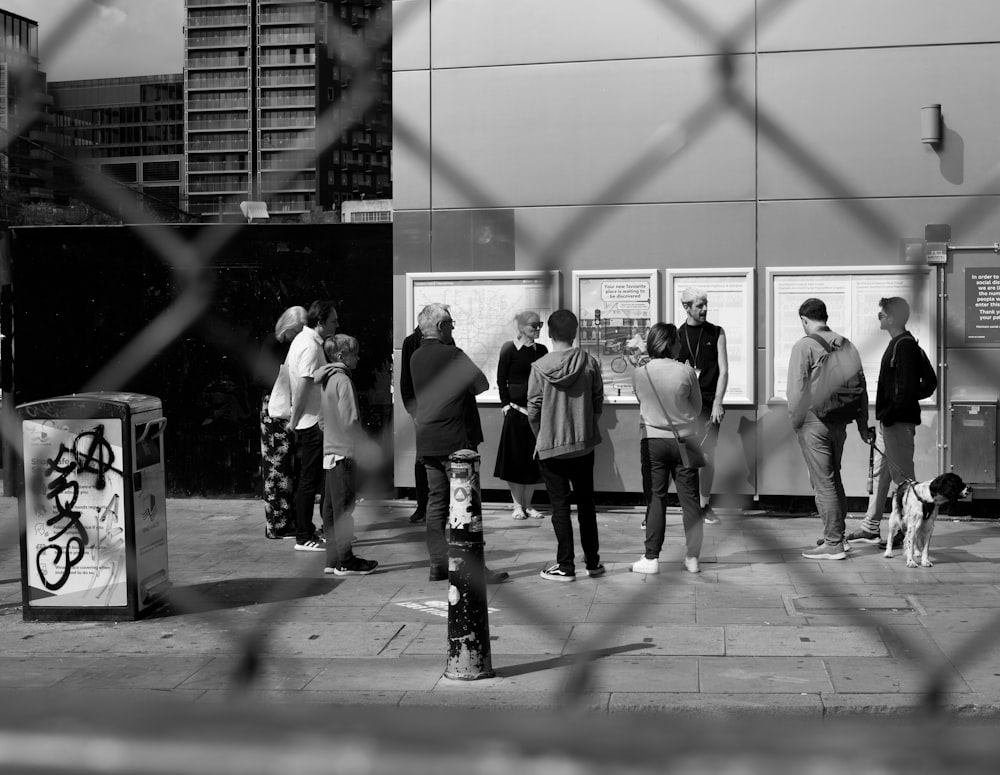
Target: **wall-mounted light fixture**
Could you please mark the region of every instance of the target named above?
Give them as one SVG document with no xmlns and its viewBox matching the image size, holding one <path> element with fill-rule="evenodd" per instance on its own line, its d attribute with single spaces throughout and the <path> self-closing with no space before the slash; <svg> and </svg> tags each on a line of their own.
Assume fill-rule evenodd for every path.
<svg viewBox="0 0 1000 775">
<path fill-rule="evenodd" d="M 941 142 L 941 104 L 930 104 L 921 107 L 921 120 L 922 142 L 931 145 L 935 145 Z"/>
</svg>

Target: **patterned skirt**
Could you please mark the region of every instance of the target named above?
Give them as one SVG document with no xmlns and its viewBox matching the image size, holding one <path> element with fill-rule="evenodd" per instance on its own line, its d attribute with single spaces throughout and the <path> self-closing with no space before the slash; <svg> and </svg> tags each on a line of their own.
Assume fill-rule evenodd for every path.
<svg viewBox="0 0 1000 775">
<path fill-rule="evenodd" d="M 264 395 L 260 415 L 263 495 L 266 525 L 264 534 L 269 538 L 281 538 L 295 535 L 296 524 L 294 508 L 294 496 L 297 479 L 297 461 L 291 439 L 287 431 L 287 420 L 271 418 L 267 412 L 269 395 Z"/>
</svg>

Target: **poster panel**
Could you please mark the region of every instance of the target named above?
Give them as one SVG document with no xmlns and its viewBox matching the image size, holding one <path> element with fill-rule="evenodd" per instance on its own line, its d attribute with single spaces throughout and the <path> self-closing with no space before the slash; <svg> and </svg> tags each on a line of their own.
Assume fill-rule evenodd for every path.
<svg viewBox="0 0 1000 775">
<path fill-rule="evenodd" d="M 966 282 L 965 293 L 967 312 L 965 318 L 965 341 L 967 345 L 994 345 L 1000 342 L 1000 269 L 994 266 L 985 267 L 967 267 L 965 278 Z"/>
<path fill-rule="evenodd" d="M 559 272 L 518 271 L 513 272 L 407 273 L 407 318 L 415 327 L 420 311 L 429 303 L 442 303 L 448 305 L 455 323 L 453 335 L 456 343 L 485 374 L 490 384 L 490 389 L 476 398 L 480 402 L 500 402 L 496 381 L 500 349 L 504 342 L 513 339 L 516 334 L 515 316 L 522 311 L 535 311 L 544 323 L 552 312 L 559 308 Z M 543 326 L 539 342 L 551 349 L 547 328 Z"/>
<path fill-rule="evenodd" d="M 651 325 L 657 321 L 659 313 L 658 270 L 643 269 L 639 270 L 578 270 L 573 272 L 573 309 L 580 323 L 577 344 L 593 355 L 601 366 L 606 401 L 632 403 L 636 401 L 632 384 L 632 378 L 635 368 L 647 359 L 645 340 Z"/>
<path fill-rule="evenodd" d="M 752 267 L 705 269 L 670 269 L 667 273 L 667 311 L 665 320 L 680 326 L 687 318 L 681 302 L 681 294 L 685 288 L 696 288 L 705 292 L 708 298 L 708 321 L 722 327 L 725 333 L 729 370 L 729 377 L 724 402 L 728 404 L 752 405 L 755 397 L 754 365 L 755 347 L 754 337 L 755 323 L 754 271 Z"/>
<path fill-rule="evenodd" d="M 830 328 L 851 340 L 859 350 L 868 387 L 870 403 L 874 403 L 882 357 L 889 342 L 889 335 L 881 330 L 878 316 L 880 299 L 897 296 L 908 301 L 912 312 L 907 326 L 934 363 L 936 350 L 935 319 L 936 278 L 928 269 L 920 267 L 872 266 L 873 267 L 773 268 L 768 270 L 768 401 L 786 401 L 788 363 L 792 346 L 804 335 L 798 312 L 801 303 L 812 296 L 826 302 Z M 934 395 L 924 402 L 934 404 Z"/>
<path fill-rule="evenodd" d="M 127 605 L 125 510 L 123 470 L 123 422 L 118 418 L 64 419 L 24 420 L 22 424 L 25 474 L 25 512 L 28 597 L 32 606 L 85 607 L 118 607 Z"/>
</svg>

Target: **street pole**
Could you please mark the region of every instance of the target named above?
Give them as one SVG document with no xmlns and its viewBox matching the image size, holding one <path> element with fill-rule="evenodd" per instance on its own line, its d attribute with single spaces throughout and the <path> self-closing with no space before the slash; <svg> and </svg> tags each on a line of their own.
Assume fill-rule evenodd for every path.
<svg viewBox="0 0 1000 775">
<path fill-rule="evenodd" d="M 449 528 L 448 657 L 444 677 L 459 680 L 473 680 L 495 677 L 492 667 L 486 593 L 486 579 L 479 471 L 480 456 L 474 450 L 458 450 L 449 457 L 450 504 Z"/>
</svg>

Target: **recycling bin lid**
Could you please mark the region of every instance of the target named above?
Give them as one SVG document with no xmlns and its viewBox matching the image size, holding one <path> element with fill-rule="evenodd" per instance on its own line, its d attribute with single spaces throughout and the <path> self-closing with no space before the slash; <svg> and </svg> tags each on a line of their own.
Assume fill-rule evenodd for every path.
<svg viewBox="0 0 1000 775">
<path fill-rule="evenodd" d="M 35 407 L 41 407 L 49 405 L 81 405 L 89 403 L 110 404 L 128 408 L 131 413 L 158 409 L 162 408 L 162 400 L 158 397 L 138 393 L 111 391 L 94 391 L 53 397 L 20 404 L 17 408 L 19 412 Z"/>
</svg>

